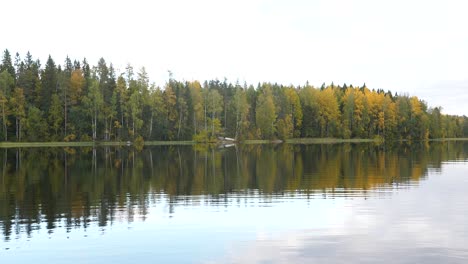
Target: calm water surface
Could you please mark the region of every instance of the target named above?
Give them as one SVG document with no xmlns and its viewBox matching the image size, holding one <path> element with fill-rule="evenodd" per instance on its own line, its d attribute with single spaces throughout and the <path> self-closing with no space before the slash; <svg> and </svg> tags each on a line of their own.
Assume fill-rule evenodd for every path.
<svg viewBox="0 0 468 264">
<path fill-rule="evenodd" d="M 0 263 L 297 263 L 468 263 L 468 142 L 420 144 L 408 146 L 376 146 L 369 144 L 247 146 L 222 149 L 190 146 L 150 147 L 139 152 L 129 148 L 47 148 L 0 150 Z"/>
</svg>

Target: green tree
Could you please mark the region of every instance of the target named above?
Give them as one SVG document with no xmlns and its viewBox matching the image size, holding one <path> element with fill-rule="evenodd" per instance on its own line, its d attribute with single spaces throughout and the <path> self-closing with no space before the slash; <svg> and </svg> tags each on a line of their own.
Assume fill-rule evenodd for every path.
<svg viewBox="0 0 468 264">
<path fill-rule="evenodd" d="M 238 87 L 235 92 L 233 99 L 233 104 L 235 112 L 236 127 L 235 132 L 235 139 L 239 139 L 244 138 L 244 136 L 247 132 L 249 126 L 249 122 L 248 117 L 250 107 L 247 100 L 247 96 L 243 88 Z"/>
<path fill-rule="evenodd" d="M 199 130 L 201 130 L 203 122 L 204 112 L 204 105 L 202 92 L 202 88 L 199 82 L 197 81 L 193 81 L 195 82 L 189 82 L 188 85 L 190 92 L 191 99 L 193 107 L 193 128 L 194 134 L 197 134 Z"/>
<path fill-rule="evenodd" d="M 293 125 L 292 115 L 290 114 L 287 115 L 277 121 L 277 127 L 278 137 L 281 139 L 285 140 L 293 137 L 294 123 Z"/>
<path fill-rule="evenodd" d="M 154 120 L 160 117 L 164 116 L 165 111 L 162 91 L 158 88 L 153 88 L 150 95 L 149 100 L 149 104 L 151 113 L 150 120 L 149 128 L 148 139 L 151 139 L 153 135 L 153 129 L 155 124 Z M 159 121 L 158 124 L 159 126 Z"/>
<path fill-rule="evenodd" d="M 397 109 L 398 123 L 397 132 L 399 136 L 399 139 L 411 139 L 411 109 L 409 99 L 407 96 L 400 96 L 396 99 Z"/>
<path fill-rule="evenodd" d="M 47 124 L 43 117 L 43 113 L 36 107 L 33 106 L 28 109 L 28 113 L 25 126 L 26 126 L 26 134 L 28 141 L 45 141 L 48 139 Z"/>
<path fill-rule="evenodd" d="M 10 102 L 12 113 L 15 118 L 16 124 L 15 128 L 16 134 L 16 139 L 17 141 L 21 141 L 22 131 L 23 127 L 22 126 L 23 119 L 25 118 L 26 112 L 26 102 L 25 97 L 23 91 L 23 89 L 18 87 L 14 89 Z"/>
<path fill-rule="evenodd" d="M 163 95 L 165 105 L 164 108 L 166 111 L 165 115 L 166 119 L 164 123 L 165 133 L 164 131 L 165 137 L 165 139 L 173 140 L 175 137 L 174 130 L 175 132 L 175 123 L 178 117 L 177 109 L 176 107 L 177 99 L 172 87 L 169 83 L 167 83 Z"/>
<path fill-rule="evenodd" d="M 10 96 L 13 90 L 15 84 L 13 76 L 6 70 L 5 70 L 1 72 L 0 73 L 0 89 L 5 96 Z"/>
<path fill-rule="evenodd" d="M 287 105 L 286 110 L 287 108 L 287 115 L 289 115 L 293 126 L 293 134 L 290 136 L 299 137 L 300 135 L 301 128 L 302 124 L 303 116 L 302 108 L 299 97 L 296 90 L 292 87 L 290 88 L 285 88 L 283 89 L 286 100 Z"/>
<path fill-rule="evenodd" d="M 302 107 L 303 112 L 302 137 L 319 137 L 320 133 L 319 110 L 319 106 L 317 100 L 319 91 L 311 86 L 307 85 L 302 89 L 300 90 L 299 95 Z"/>
<path fill-rule="evenodd" d="M 385 95 L 384 101 L 383 101 L 384 123 L 383 127 L 384 129 L 384 137 L 387 139 L 394 139 L 395 137 L 396 132 L 395 132 L 397 125 L 397 111 L 396 104 L 389 95 Z"/>
<path fill-rule="evenodd" d="M 177 139 L 180 140 L 181 138 L 181 132 L 184 127 L 184 125 L 186 122 L 188 115 L 188 104 L 186 99 L 181 95 L 182 96 L 177 96 L 177 106 L 178 112 L 177 135 Z"/>
<path fill-rule="evenodd" d="M 440 107 L 436 107 L 434 108 L 429 110 L 430 116 L 430 134 L 431 138 L 435 139 L 440 138 L 444 138 L 444 133 L 442 116 Z"/>
<path fill-rule="evenodd" d="M 3 89 L 0 89 L 0 102 L 2 114 L 2 121 L 3 127 L 2 125 L 3 135 L 3 139 L 6 141 L 8 141 L 8 129 L 7 129 L 9 122 L 8 118 L 9 112 L 9 102 L 7 96 L 4 94 Z"/>
<path fill-rule="evenodd" d="M 2 60 L 2 62 L 0 65 L 0 72 L 7 71 L 12 77 L 16 76 L 15 68 L 14 68 L 11 57 L 10 53 L 7 48 L 6 50 L 5 48 Z"/>
<path fill-rule="evenodd" d="M 54 134 L 53 139 L 54 140 L 59 140 L 59 135 L 60 129 L 62 126 L 63 120 L 64 120 L 62 103 L 58 94 L 54 93 L 51 98 L 51 102 L 49 111 L 48 116 L 49 127 L 51 128 Z"/>
<path fill-rule="evenodd" d="M 271 88 L 268 86 L 263 89 L 263 90 L 258 97 L 257 101 L 256 114 L 256 124 L 262 138 L 266 139 L 270 139 L 274 138 L 276 130 L 275 126 L 276 116 L 277 118 L 275 106 L 273 99 Z"/>
<path fill-rule="evenodd" d="M 118 77 L 116 87 L 117 112 L 120 113 L 120 121 L 118 125 L 120 129 L 120 136 L 122 136 L 122 132 L 124 127 L 127 126 L 128 128 L 127 122 L 124 121 L 129 118 L 128 109 L 128 95 L 127 86 L 125 78 L 122 75 Z"/>
<path fill-rule="evenodd" d="M 132 136 L 136 136 L 137 131 L 143 126 L 143 121 L 141 118 L 141 110 L 142 100 L 141 95 L 136 89 L 131 95 L 129 99 L 129 108 L 131 116 L 132 124 Z"/>
<path fill-rule="evenodd" d="M 87 115 L 91 118 L 92 136 L 92 140 L 97 140 L 98 134 L 97 136 L 98 121 L 102 115 L 102 110 L 104 102 L 102 95 L 99 89 L 99 81 L 95 79 L 91 83 L 88 93 L 83 99 L 83 103 L 86 110 Z"/>
<path fill-rule="evenodd" d="M 210 119 L 211 125 L 211 136 L 214 137 L 219 133 L 219 128 L 220 130 L 221 123 L 217 116 L 223 109 L 223 99 L 222 97 L 217 90 L 213 89 L 211 89 L 208 94 L 207 103 L 207 111 L 212 114 Z"/>
<path fill-rule="evenodd" d="M 102 109 L 102 113 L 104 125 L 104 139 L 109 141 L 111 134 L 113 124 L 117 115 L 117 96 L 116 89 L 115 72 L 111 63 L 107 69 L 105 61 L 101 58 L 98 64 L 97 71 L 100 82 L 99 84 L 102 95 L 104 101 Z"/>
<path fill-rule="evenodd" d="M 51 102 L 51 97 L 54 92 L 56 92 L 58 83 L 57 69 L 55 63 L 49 54 L 48 59 L 46 63 L 45 68 L 42 72 L 41 77 L 41 103 L 39 107 L 43 112 L 48 112 Z"/>
<path fill-rule="evenodd" d="M 24 61 L 20 63 L 20 67 L 17 71 L 16 86 L 22 88 L 25 99 L 28 104 L 32 104 L 39 99 L 37 98 L 41 90 L 40 79 L 39 74 L 40 64 L 39 60 L 34 61 L 32 55 L 27 51 L 26 57 Z"/>
</svg>

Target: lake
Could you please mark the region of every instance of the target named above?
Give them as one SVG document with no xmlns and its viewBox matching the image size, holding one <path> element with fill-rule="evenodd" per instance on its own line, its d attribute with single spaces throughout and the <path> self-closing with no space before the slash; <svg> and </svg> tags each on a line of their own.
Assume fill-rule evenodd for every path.
<svg viewBox="0 0 468 264">
<path fill-rule="evenodd" d="M 0 263 L 295 263 L 468 263 L 468 141 L 387 146 L 368 143 L 355 144 L 299 145 L 249 145 L 225 148 L 201 146 L 168 146 L 148 147 L 140 151 L 129 148 L 48 148 L 0 149 Z"/>
</svg>

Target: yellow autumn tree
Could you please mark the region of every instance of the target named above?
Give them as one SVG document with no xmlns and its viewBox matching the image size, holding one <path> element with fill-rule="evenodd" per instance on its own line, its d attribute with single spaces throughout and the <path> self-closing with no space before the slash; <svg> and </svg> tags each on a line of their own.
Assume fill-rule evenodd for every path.
<svg viewBox="0 0 468 264">
<path fill-rule="evenodd" d="M 379 135 L 383 132 L 384 126 L 384 116 L 383 109 L 384 93 L 379 93 L 366 89 L 364 93 L 367 100 L 369 113 L 371 134 L 375 134 Z"/>
<path fill-rule="evenodd" d="M 288 112 L 290 115 L 291 120 L 293 127 L 293 136 L 295 137 L 299 137 L 300 135 L 300 131 L 302 126 L 303 116 L 302 107 L 300 101 L 299 96 L 297 92 L 293 87 L 289 87 L 284 89 L 284 94 L 287 102 Z"/>
<path fill-rule="evenodd" d="M 82 71 L 80 69 L 76 69 L 71 73 L 70 82 L 70 101 L 71 105 L 75 105 L 80 101 L 81 101 L 82 90 L 84 86 L 85 82 Z"/>
<path fill-rule="evenodd" d="M 339 123 L 340 115 L 337 98 L 334 91 L 330 86 L 317 94 L 317 100 L 319 111 L 318 110 L 319 119 L 321 130 L 321 136 L 326 137 L 333 136 L 333 127 Z"/>
<path fill-rule="evenodd" d="M 393 137 L 396 129 L 397 121 L 397 111 L 396 104 L 387 94 L 384 98 L 383 104 L 383 133 L 385 138 Z M 379 122 L 382 122 L 382 120 L 379 120 Z"/>
<path fill-rule="evenodd" d="M 343 133 L 344 137 L 362 137 L 366 131 L 364 123 L 364 117 L 367 107 L 367 102 L 363 92 L 356 88 L 351 87 L 346 90 L 343 96 Z"/>
</svg>

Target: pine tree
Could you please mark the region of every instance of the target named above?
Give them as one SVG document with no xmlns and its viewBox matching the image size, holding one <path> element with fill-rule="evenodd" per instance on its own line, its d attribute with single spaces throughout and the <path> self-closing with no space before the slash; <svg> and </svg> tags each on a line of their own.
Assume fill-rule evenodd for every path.
<svg viewBox="0 0 468 264">
<path fill-rule="evenodd" d="M 44 69 L 41 75 L 42 88 L 41 97 L 41 103 L 39 107 L 40 110 L 47 113 L 49 110 L 51 102 L 51 97 L 53 93 L 57 90 L 58 81 L 57 70 L 55 63 L 50 55 L 49 56 Z"/>
<path fill-rule="evenodd" d="M 15 69 L 12 62 L 11 56 L 8 50 L 9 49 L 5 49 L 1 64 L 0 65 L 0 73 L 4 71 L 7 71 L 13 78 L 16 76 Z"/>
</svg>

